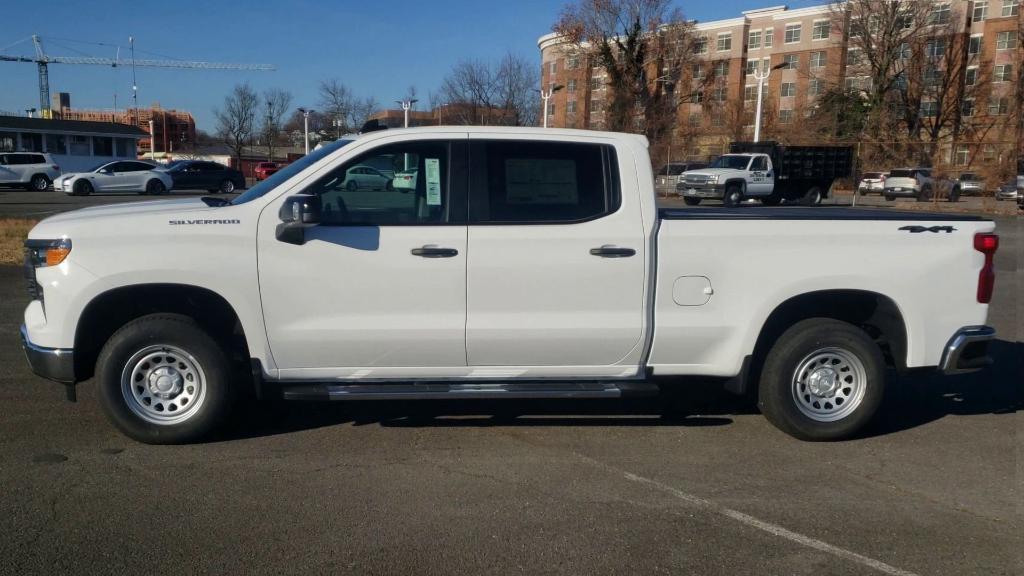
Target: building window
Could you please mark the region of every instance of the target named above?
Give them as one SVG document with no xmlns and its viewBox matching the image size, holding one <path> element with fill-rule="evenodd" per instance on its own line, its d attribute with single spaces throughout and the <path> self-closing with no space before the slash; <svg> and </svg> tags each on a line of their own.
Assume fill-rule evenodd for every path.
<svg viewBox="0 0 1024 576">
<path fill-rule="evenodd" d="M 999 83 L 1012 81 L 1012 64 L 1001 64 L 994 67 L 993 81 Z"/>
<path fill-rule="evenodd" d="M 555 75 L 557 72 L 557 60 L 554 60 L 549 63 L 549 75 Z"/>
<path fill-rule="evenodd" d="M 571 100 L 567 102 L 566 106 L 566 110 L 567 114 L 574 114 L 576 111 L 576 102 L 575 100 Z"/>
<path fill-rule="evenodd" d="M 0 132 L 0 152 L 11 152 L 15 151 L 16 139 L 16 134 L 8 132 Z"/>
<path fill-rule="evenodd" d="M 747 60 L 746 65 L 745 71 L 746 75 L 752 75 L 758 70 L 758 66 L 759 62 L 758 60 Z"/>
<path fill-rule="evenodd" d="M 724 123 L 724 116 L 720 113 L 713 113 L 711 119 L 711 125 L 714 127 L 722 127 Z"/>
<path fill-rule="evenodd" d="M 89 156 L 91 151 L 90 142 L 90 138 L 86 136 L 71 135 L 70 138 L 69 154 L 74 155 Z"/>
<path fill-rule="evenodd" d="M 788 124 L 792 122 L 793 118 L 793 110 L 789 109 L 781 109 L 779 113 L 778 119 L 781 124 Z"/>
<path fill-rule="evenodd" d="M 933 101 L 922 101 L 920 109 L 920 113 L 921 117 L 933 117 L 937 116 L 938 109 L 937 102 Z"/>
<path fill-rule="evenodd" d="M 1020 0 L 1003 0 L 1002 7 L 1001 16 L 1005 17 L 1012 16 L 1019 16 L 1019 8 Z"/>
<path fill-rule="evenodd" d="M 690 127 L 699 127 L 701 123 L 701 115 L 698 113 L 691 113 L 688 117 L 688 123 Z"/>
<path fill-rule="evenodd" d="M 990 163 L 994 162 L 997 158 L 997 154 L 996 147 L 991 144 L 985 144 L 983 148 L 983 159 L 985 163 Z"/>
<path fill-rule="evenodd" d="M 122 157 L 135 157 L 135 141 L 129 138 L 116 138 L 117 156 Z"/>
<path fill-rule="evenodd" d="M 996 50 L 1005 50 L 1016 49 L 1018 37 L 1016 31 L 1006 31 L 997 33 Z"/>
<path fill-rule="evenodd" d="M 826 52 L 822 51 L 812 52 L 810 56 L 810 64 L 811 68 L 822 68 L 826 66 Z"/>
<path fill-rule="evenodd" d="M 592 78 L 590 82 L 590 87 L 591 91 L 596 91 L 602 89 L 602 83 L 601 79 L 597 78 Z"/>
<path fill-rule="evenodd" d="M 60 154 L 62 155 L 67 153 L 67 147 L 66 136 L 62 134 L 46 134 L 45 138 L 46 148 L 46 152 L 54 154 Z"/>
<path fill-rule="evenodd" d="M 792 97 L 796 95 L 796 84 L 793 82 L 783 82 L 781 84 L 781 88 L 780 97 Z"/>
<path fill-rule="evenodd" d="M 1008 113 L 1009 105 L 1009 100 L 1005 97 L 1000 98 L 994 98 L 990 99 L 988 113 L 991 115 L 1005 115 Z"/>
<path fill-rule="evenodd" d="M 937 4 L 928 16 L 928 24 L 936 25 L 949 23 L 950 19 L 950 5 L 948 2 L 943 4 Z"/>
<path fill-rule="evenodd" d="M 861 50 L 858 48 L 852 48 L 847 51 L 846 62 L 847 66 L 858 66 L 861 62 Z"/>
<path fill-rule="evenodd" d="M 691 103 L 696 104 L 701 104 L 704 100 L 704 95 L 702 89 L 694 92 L 692 96 Z"/>
<path fill-rule="evenodd" d="M 945 53 L 947 44 L 945 39 L 939 38 L 941 39 L 933 39 L 926 42 L 925 55 L 932 58 L 941 58 Z"/>
<path fill-rule="evenodd" d="M 695 49 L 696 53 L 701 54 L 706 54 L 708 50 L 708 45 L 707 47 L 708 40 L 706 36 L 698 36 L 695 42 Z"/>
<path fill-rule="evenodd" d="M 983 45 L 983 38 L 980 34 L 976 36 L 971 36 L 969 40 L 968 53 L 970 55 L 976 55 L 981 53 Z"/>
<path fill-rule="evenodd" d="M 759 30 L 754 31 L 750 31 L 748 35 L 748 49 L 759 49 L 761 45 L 762 32 Z"/>
<path fill-rule="evenodd" d="M 975 103 L 974 99 L 964 99 L 962 106 L 962 117 L 973 117 L 975 108 Z"/>
<path fill-rule="evenodd" d="M 42 152 L 42 134 L 36 133 L 21 133 L 21 141 L 20 150 L 30 152 Z"/>
<path fill-rule="evenodd" d="M 727 51 L 731 50 L 732 38 L 732 33 L 721 33 L 717 35 L 717 51 Z"/>
<path fill-rule="evenodd" d="M 788 69 L 793 70 L 797 69 L 799 62 L 799 54 L 785 54 L 783 60 L 785 67 L 781 69 Z"/>
<path fill-rule="evenodd" d="M 969 159 L 969 151 L 968 147 L 964 145 L 961 145 L 956 148 L 955 154 L 954 161 L 956 165 L 963 166 L 967 166 Z"/>
<path fill-rule="evenodd" d="M 720 86 L 715 88 L 712 92 L 712 101 L 717 102 L 725 102 L 727 98 L 727 88 L 724 86 Z"/>
<path fill-rule="evenodd" d="M 784 40 L 786 44 L 796 43 L 800 41 L 801 37 L 801 24 L 789 24 L 785 25 Z"/>
<path fill-rule="evenodd" d="M 808 87 L 808 94 L 814 96 L 820 95 L 823 91 L 823 87 L 824 83 L 821 79 L 817 78 L 813 78 L 809 80 Z"/>
<path fill-rule="evenodd" d="M 923 72 L 923 83 L 927 86 L 937 86 L 941 80 L 941 71 L 937 67 L 928 65 Z"/>
<path fill-rule="evenodd" d="M 726 78 L 729 73 L 729 61 L 725 60 L 715 62 L 714 71 L 715 78 Z"/>
<path fill-rule="evenodd" d="M 827 20 L 820 20 L 813 23 L 812 36 L 812 40 L 821 40 L 829 38 L 831 22 Z"/>
<path fill-rule="evenodd" d="M 573 54 L 567 57 L 566 61 L 567 65 L 567 69 L 573 70 L 579 67 L 579 55 Z"/>
<path fill-rule="evenodd" d="M 978 75 L 979 70 L 977 66 L 973 66 L 966 69 L 965 76 L 965 85 L 969 86 L 973 86 L 977 83 Z"/>
<path fill-rule="evenodd" d="M 745 86 L 744 91 L 744 101 L 751 102 L 756 100 L 757 90 L 757 86 Z"/>
<path fill-rule="evenodd" d="M 590 103 L 590 109 L 592 113 L 602 113 L 602 101 L 597 99 L 592 99 Z"/>
<path fill-rule="evenodd" d="M 771 48 L 773 45 L 774 28 L 769 28 L 764 30 L 764 48 Z"/>
<path fill-rule="evenodd" d="M 93 156 L 113 156 L 113 142 L 112 138 L 106 137 L 93 137 Z"/>
<path fill-rule="evenodd" d="M 571 79 L 566 82 L 567 93 L 572 94 L 576 93 L 576 87 L 577 83 L 576 79 Z"/>
<path fill-rule="evenodd" d="M 979 22 L 983 21 L 987 18 L 988 4 L 988 0 L 975 0 L 973 8 L 972 21 L 975 22 Z"/>
</svg>

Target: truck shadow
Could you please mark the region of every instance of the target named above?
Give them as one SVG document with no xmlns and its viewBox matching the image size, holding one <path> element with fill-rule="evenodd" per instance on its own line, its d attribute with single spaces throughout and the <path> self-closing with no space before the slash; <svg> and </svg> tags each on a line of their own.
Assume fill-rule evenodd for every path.
<svg viewBox="0 0 1024 576">
<path fill-rule="evenodd" d="M 279 401 L 247 402 L 237 413 L 233 422 L 215 442 L 274 435 L 339 425 L 421 428 L 432 427 L 458 428 L 559 426 L 570 427 L 711 427 L 732 425 L 736 416 L 758 414 L 753 396 L 738 397 L 724 391 L 720 383 L 703 380 L 674 379 L 662 381 L 662 394 L 653 397 L 604 400 L 461 400 L 324 402 L 289 402 Z M 905 375 L 891 382 L 888 398 L 875 422 L 863 433 L 862 438 L 888 435 L 921 426 L 944 417 L 989 414 L 1011 414 L 1024 408 L 1024 343 L 995 340 L 991 349 L 996 364 L 980 372 L 947 378 L 933 373 Z"/>
</svg>

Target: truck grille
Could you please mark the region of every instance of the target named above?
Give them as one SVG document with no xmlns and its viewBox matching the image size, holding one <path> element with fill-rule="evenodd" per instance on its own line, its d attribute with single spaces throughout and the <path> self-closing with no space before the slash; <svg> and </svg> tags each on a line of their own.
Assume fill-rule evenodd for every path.
<svg viewBox="0 0 1024 576">
<path fill-rule="evenodd" d="M 708 180 L 708 176 L 698 175 L 688 175 L 683 178 L 686 185 L 705 185 Z"/>
<path fill-rule="evenodd" d="M 25 257 L 23 271 L 27 286 L 29 296 L 33 300 L 43 300 L 43 295 L 42 287 L 38 284 L 36 276 L 36 269 L 34 263 L 34 250 L 27 248 L 25 250 Z"/>
</svg>

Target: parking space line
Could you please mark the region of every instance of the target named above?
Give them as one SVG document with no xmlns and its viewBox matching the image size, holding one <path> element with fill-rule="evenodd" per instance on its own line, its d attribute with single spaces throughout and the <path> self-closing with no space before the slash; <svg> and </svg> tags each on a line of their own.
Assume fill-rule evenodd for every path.
<svg viewBox="0 0 1024 576">
<path fill-rule="evenodd" d="M 918 576 L 917 574 L 893 566 L 878 560 L 787 529 L 779 525 L 759 519 L 747 514 L 721 505 L 714 502 L 682 491 L 661 482 L 622 470 L 584 455 L 577 452 L 575 455 L 602 469 L 622 476 L 632 482 L 643 484 L 670 495 L 695 507 L 732 519 L 745 525 L 785 539 L 800 545 L 833 555 L 892 576 Z"/>
</svg>

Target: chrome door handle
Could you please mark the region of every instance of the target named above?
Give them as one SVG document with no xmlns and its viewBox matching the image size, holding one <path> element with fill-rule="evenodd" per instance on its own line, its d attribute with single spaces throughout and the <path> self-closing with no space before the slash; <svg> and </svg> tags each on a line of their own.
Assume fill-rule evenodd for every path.
<svg viewBox="0 0 1024 576">
<path fill-rule="evenodd" d="M 634 249 L 609 245 L 605 245 L 598 248 L 594 248 L 590 249 L 590 254 L 593 255 L 606 258 L 621 258 L 634 256 L 636 252 Z"/>
</svg>

